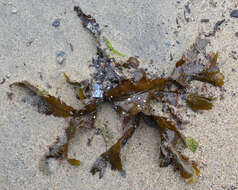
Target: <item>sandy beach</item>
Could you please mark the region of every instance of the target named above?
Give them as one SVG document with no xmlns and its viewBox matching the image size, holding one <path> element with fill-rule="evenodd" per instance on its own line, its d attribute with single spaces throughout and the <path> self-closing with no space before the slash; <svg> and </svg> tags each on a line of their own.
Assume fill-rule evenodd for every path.
<svg viewBox="0 0 238 190">
<path fill-rule="evenodd" d="M 214 0 L 190 0 L 170 1 L 160 0 L 132 1 L 126 0 L 114 1 L 104 0 L 92 1 L 82 0 L 78 1 L 74 0 L 65 1 L 61 0 L 48 1 L 26 0 L 0 0 L 0 148 L 0 190 L 117 190 L 233 190 L 238 189 L 238 89 L 238 18 L 229 16 L 233 10 L 238 9 L 238 0 L 228 0 L 224 1 Z M 68 122 L 66 119 L 40 114 L 35 107 L 29 104 L 30 100 L 25 91 L 18 88 L 10 89 L 9 85 L 14 82 L 26 80 L 45 89 L 51 94 L 60 98 L 69 105 L 77 107 L 77 101 L 74 96 L 74 92 L 65 81 L 63 73 L 67 73 L 72 79 L 80 81 L 91 77 L 92 71 L 88 66 L 96 52 L 96 45 L 95 40 L 83 26 L 73 9 L 75 5 L 81 6 L 85 13 L 90 14 L 95 18 L 110 41 L 117 50 L 128 56 L 138 56 L 150 73 L 159 75 L 171 73 L 176 62 L 195 41 L 198 35 L 205 36 L 213 31 L 216 23 L 223 20 L 213 36 L 209 36 L 210 43 L 207 48 L 207 52 L 219 52 L 218 60 L 221 71 L 225 77 L 225 84 L 219 92 L 219 96 L 214 102 L 214 108 L 192 116 L 182 132 L 187 136 L 191 136 L 199 142 L 199 146 L 195 154 L 186 150 L 185 154 L 197 161 L 201 173 L 198 181 L 187 185 L 178 172 L 174 172 L 173 167 L 159 168 L 159 134 L 157 130 L 142 123 L 128 143 L 122 151 L 122 161 L 127 177 L 122 177 L 119 172 L 113 171 L 108 167 L 103 179 L 99 179 L 98 174 L 91 176 L 90 169 L 98 156 L 106 150 L 102 136 L 95 136 L 91 146 L 87 146 L 88 139 L 94 132 L 83 128 L 74 139 L 71 145 L 69 154 L 79 159 L 82 164 L 78 167 L 73 167 L 65 161 L 50 160 L 50 166 L 52 174 L 48 176 L 39 171 L 39 161 L 57 137 L 63 135 Z M 108 121 L 114 133 L 119 133 L 121 124 L 119 118 L 110 106 L 104 105 L 100 113 L 100 119 Z M 59 64 L 55 58 L 58 51 L 66 52 L 63 64 Z M 56 26 L 52 25 L 57 18 Z M 12 93 L 10 101 L 8 94 Z"/>
</svg>

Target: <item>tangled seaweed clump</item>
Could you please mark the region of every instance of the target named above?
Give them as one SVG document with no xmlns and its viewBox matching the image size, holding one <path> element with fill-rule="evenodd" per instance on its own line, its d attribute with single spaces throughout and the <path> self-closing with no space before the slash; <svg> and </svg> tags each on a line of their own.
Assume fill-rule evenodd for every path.
<svg viewBox="0 0 238 190">
<path fill-rule="evenodd" d="M 181 127 L 185 122 L 179 113 L 175 111 L 183 106 L 188 107 L 195 112 L 202 110 L 210 110 L 213 106 L 212 102 L 215 98 L 201 94 L 198 90 L 191 92 L 192 84 L 194 80 L 210 84 L 216 87 L 221 87 L 224 83 L 224 77 L 217 66 L 218 52 L 214 55 L 207 55 L 205 49 L 209 41 L 198 37 L 196 41 L 176 64 L 172 73 L 168 78 L 154 77 L 149 76 L 144 70 L 140 68 L 140 62 L 136 57 L 131 57 L 126 61 L 117 61 L 111 54 L 123 55 L 114 49 L 107 38 L 103 36 L 99 25 L 93 17 L 84 13 L 78 6 L 74 8 L 84 27 L 88 29 L 94 36 L 97 42 L 97 55 L 92 61 L 92 65 L 95 69 L 92 81 L 86 80 L 79 82 L 70 80 L 68 76 L 64 74 L 67 83 L 75 87 L 76 91 L 76 95 L 81 101 L 83 106 L 80 110 L 67 105 L 58 98 L 51 96 L 47 92 L 36 87 L 26 81 L 13 83 L 9 86 L 23 86 L 37 95 L 46 108 L 42 113 L 59 117 L 71 117 L 68 128 L 65 130 L 66 138 L 58 138 L 41 161 L 41 165 L 40 169 L 47 174 L 50 172 L 48 168 L 48 160 L 52 158 L 59 159 L 66 159 L 71 165 L 80 166 L 80 161 L 76 159 L 68 157 L 68 150 L 70 142 L 74 137 L 78 129 L 83 128 L 95 129 L 96 115 L 100 108 L 100 105 L 107 102 L 114 108 L 122 120 L 124 134 L 108 150 L 100 155 L 93 165 L 91 169 L 92 174 L 99 172 L 99 178 L 102 178 L 109 162 L 112 170 L 118 170 L 123 175 L 125 175 L 121 158 L 121 150 L 132 136 L 139 124 L 142 120 L 150 126 L 157 128 L 161 138 L 160 149 L 160 166 L 165 167 L 169 165 L 173 165 L 175 169 L 179 170 L 182 178 L 189 182 L 195 181 L 199 176 L 200 172 L 196 162 L 189 160 L 178 148 L 179 143 L 181 143 L 195 153 L 198 144 L 193 138 L 184 136 L 181 131 Z M 153 110 L 152 101 L 163 105 L 163 110 Z M 131 78 L 126 76 L 127 70 L 134 74 Z"/>
</svg>

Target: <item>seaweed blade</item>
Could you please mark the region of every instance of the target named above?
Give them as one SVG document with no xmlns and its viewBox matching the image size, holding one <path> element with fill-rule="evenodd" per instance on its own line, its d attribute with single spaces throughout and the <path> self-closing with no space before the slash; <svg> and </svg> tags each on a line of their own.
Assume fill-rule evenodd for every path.
<svg viewBox="0 0 238 190">
<path fill-rule="evenodd" d="M 11 84 L 10 87 L 15 86 L 21 86 L 25 87 L 35 93 L 40 97 L 42 101 L 46 103 L 47 107 L 47 112 L 44 113 L 47 115 L 51 115 L 51 114 L 57 117 L 72 117 L 76 110 L 72 107 L 67 105 L 62 101 L 60 99 L 45 93 L 41 93 L 43 92 L 38 88 L 34 86 L 27 81 L 23 81 L 21 82 L 16 82 Z"/>
</svg>

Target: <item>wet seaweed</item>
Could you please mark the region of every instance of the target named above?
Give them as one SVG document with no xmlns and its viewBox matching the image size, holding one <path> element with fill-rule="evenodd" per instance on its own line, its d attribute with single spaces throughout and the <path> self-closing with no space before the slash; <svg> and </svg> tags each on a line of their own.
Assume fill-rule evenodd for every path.
<svg viewBox="0 0 238 190">
<path fill-rule="evenodd" d="M 186 99 L 186 102 L 190 108 L 194 111 L 203 110 L 208 110 L 212 109 L 213 105 L 211 102 L 213 99 L 213 98 L 206 97 L 200 96 L 197 94 L 189 94 Z"/>
<path fill-rule="evenodd" d="M 71 141 L 76 135 L 77 131 L 82 128 L 94 129 L 98 133 L 103 130 L 94 123 L 97 121 L 97 113 L 103 103 L 109 103 L 120 117 L 122 121 L 123 134 L 114 144 L 111 142 L 105 144 L 113 144 L 110 148 L 99 156 L 94 163 L 91 169 L 93 175 L 99 172 L 99 178 L 102 178 L 106 170 L 108 164 L 110 164 L 112 170 L 116 170 L 120 172 L 122 176 L 125 176 L 125 171 L 121 157 L 121 150 L 132 136 L 142 120 L 148 125 L 157 129 L 160 136 L 159 142 L 160 158 L 160 166 L 165 167 L 169 165 L 173 165 L 175 170 L 179 170 L 181 177 L 188 182 L 194 182 L 199 176 L 200 171 L 195 161 L 192 161 L 182 154 L 181 147 L 188 148 L 194 153 L 199 145 L 192 137 L 186 137 L 181 130 L 181 126 L 185 123 L 181 115 L 179 115 L 176 109 L 187 107 L 196 112 L 199 110 L 210 110 L 213 106 L 214 97 L 199 95 L 199 91 L 192 93 L 189 91 L 192 87 L 191 81 L 196 80 L 204 83 L 208 83 L 216 87 L 221 87 L 224 83 L 224 75 L 221 73 L 217 63 L 218 57 L 218 52 L 213 56 L 207 55 L 205 49 L 209 41 L 198 37 L 196 41 L 185 53 L 180 60 L 176 63 L 173 71 L 169 77 L 161 77 L 151 76 L 144 70 L 139 68 L 141 62 L 136 58 L 131 56 L 128 60 L 118 61 L 108 54 L 106 49 L 103 48 L 103 42 L 99 25 L 91 15 L 87 15 L 78 7 L 74 8 L 81 21 L 83 26 L 89 30 L 95 37 L 97 41 L 97 55 L 92 60 L 91 66 L 96 69 L 91 80 L 78 81 L 72 81 L 69 76 L 64 73 L 65 81 L 75 89 L 76 96 L 80 101 L 80 108 L 76 109 L 67 105 L 58 98 L 51 95 L 46 91 L 33 85 L 26 81 L 13 83 L 9 87 L 18 86 L 23 86 L 37 95 L 45 105 L 47 109 L 46 116 L 51 114 L 57 117 L 70 117 L 69 125 L 65 131 L 65 136 L 57 139 L 55 143 L 49 147 L 49 152 L 44 155 L 40 162 L 40 170 L 49 175 L 48 161 L 50 158 L 67 160 L 71 165 L 80 166 L 80 160 L 68 157 L 68 152 Z M 154 110 L 153 105 L 153 101 L 163 105 L 163 110 Z M 122 72 L 127 69 L 133 70 L 133 76 L 128 77 Z M 106 138 L 111 135 L 107 132 L 103 134 Z M 90 144 L 93 138 L 92 136 L 87 143 Z"/>
<path fill-rule="evenodd" d="M 39 96 L 44 104 L 46 104 L 47 109 L 43 112 L 43 113 L 47 115 L 51 115 L 51 114 L 57 117 L 69 117 L 73 116 L 73 115 L 76 110 L 72 107 L 67 105 L 62 101 L 58 98 L 55 97 L 48 94 L 48 92 L 39 88 L 34 86 L 27 81 L 24 81 L 20 82 L 16 82 L 11 84 L 10 87 L 15 86 L 19 86 L 24 87 L 28 89 Z"/>
<path fill-rule="evenodd" d="M 161 144 L 160 149 L 161 152 L 160 156 L 161 160 L 160 166 L 163 167 L 167 166 L 170 164 L 171 164 L 177 169 L 180 171 L 180 174 L 182 178 L 186 179 L 186 181 L 190 183 L 196 181 L 197 177 L 198 178 L 200 174 L 199 168 L 198 170 L 197 165 L 195 162 L 191 161 L 185 156 L 177 151 L 173 144 L 173 137 L 171 140 L 171 136 L 166 137 L 166 135 L 164 134 L 162 134 L 162 138 L 164 139 Z"/>
<path fill-rule="evenodd" d="M 201 54 L 205 54 L 205 52 L 203 52 L 205 48 L 208 43 L 208 41 L 198 38 L 196 42 L 190 50 L 177 62 L 173 72 L 170 78 L 181 86 L 186 87 L 191 81 L 196 80 L 209 83 L 215 86 L 223 86 L 224 82 L 224 76 L 220 71 L 220 70 L 217 64 L 218 57 L 218 53 L 216 53 L 213 57 L 209 55 L 205 55 L 205 59 L 204 62 L 201 62 L 201 59 L 198 59 L 199 52 Z"/>
<path fill-rule="evenodd" d="M 106 170 L 107 164 L 108 161 L 111 165 L 111 169 L 114 170 L 118 170 L 123 176 L 124 174 L 124 173 L 120 153 L 121 153 L 121 149 L 122 147 L 133 134 L 135 130 L 135 127 L 130 127 L 125 133 L 117 142 L 117 143 L 112 146 L 109 150 L 100 155 L 101 156 L 97 159 L 92 167 L 91 172 L 93 175 L 97 172 L 99 172 L 99 178 L 102 178 Z"/>
<path fill-rule="evenodd" d="M 195 76 L 191 77 L 195 80 L 200 80 L 200 81 L 209 83 L 215 86 L 223 86 L 224 82 L 224 76 L 220 71 L 219 67 L 217 65 L 218 53 L 216 53 L 213 58 L 210 58 L 211 60 L 210 64 L 208 68 L 201 72 L 197 75 L 193 75 Z"/>
</svg>

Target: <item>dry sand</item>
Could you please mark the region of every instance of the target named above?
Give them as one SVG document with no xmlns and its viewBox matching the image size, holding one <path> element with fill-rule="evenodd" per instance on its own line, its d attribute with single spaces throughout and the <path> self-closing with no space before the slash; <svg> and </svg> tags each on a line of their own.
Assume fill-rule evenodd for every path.
<svg viewBox="0 0 238 190">
<path fill-rule="evenodd" d="M 34 190 L 69 190 L 73 189 L 86 190 L 157 190 L 188 189 L 205 190 L 212 189 L 216 190 L 225 189 L 233 190 L 238 188 L 238 119 L 237 115 L 238 105 L 238 39 L 235 35 L 238 30 L 238 18 L 230 18 L 230 12 L 238 6 L 237 0 L 212 0 L 170 1 L 160 0 L 132 1 L 126 0 L 114 1 L 106 0 L 90 1 L 86 0 L 74 1 L 56 0 L 52 1 L 44 0 L 39 1 L 35 0 L 0 0 L 0 80 L 6 79 L 5 83 L 0 85 L 0 190 L 15 190 L 19 189 Z M 76 104 L 69 86 L 64 81 L 63 72 L 68 73 L 74 79 L 81 80 L 90 77 L 89 63 L 96 52 L 95 43 L 92 37 L 81 25 L 73 9 L 73 5 L 80 5 L 84 11 L 93 15 L 102 26 L 109 25 L 103 29 L 116 49 L 128 55 L 138 55 L 145 63 L 152 73 L 170 72 L 174 64 L 181 56 L 184 51 L 192 44 L 199 33 L 207 33 L 212 30 L 215 23 L 220 20 L 226 19 L 214 37 L 210 37 L 211 44 L 208 48 L 208 52 L 219 52 L 219 61 L 221 69 L 225 76 L 224 99 L 217 99 L 213 110 L 199 114 L 190 121 L 183 133 L 193 137 L 199 141 L 199 148 L 195 154 L 187 153 L 192 158 L 199 161 L 201 176 L 198 182 L 191 184 L 186 184 L 180 177 L 178 173 L 174 173 L 172 167 L 164 168 L 159 167 L 158 135 L 157 131 L 142 124 L 122 152 L 123 165 L 127 172 L 127 178 L 122 178 L 118 172 L 113 172 L 108 168 L 103 179 L 99 180 L 97 175 L 92 176 L 89 171 L 94 161 L 105 149 L 104 141 L 100 136 L 96 136 L 91 147 L 86 147 L 87 139 L 93 132 L 83 129 L 74 140 L 70 154 L 82 160 L 82 165 L 76 169 L 65 162 L 50 161 L 52 175 L 44 176 L 38 169 L 39 160 L 56 138 L 64 133 L 68 121 L 50 116 L 45 116 L 38 113 L 34 107 L 23 102 L 27 94 L 16 88 L 10 90 L 8 85 L 15 81 L 27 80 L 34 84 L 38 84 L 54 95 L 59 96 L 66 102 L 72 105 Z M 113 130 L 120 130 L 120 121 L 110 107 L 105 106 L 101 117 L 109 121 Z M 62 65 L 56 64 L 56 50 L 63 50 L 67 53 L 66 62 Z M 188 23 L 184 18 L 184 9 L 188 2 L 191 10 L 190 15 L 186 10 L 186 18 L 190 18 Z M 62 19 L 59 28 L 52 27 L 52 22 L 57 18 Z M 7 97 L 6 92 L 14 92 L 11 102 Z M 148 67 L 151 59 L 155 62 L 154 67 Z M 209 23 L 201 23 L 200 19 L 209 19 Z M 74 52 L 70 48 L 70 43 L 74 46 Z M 171 54 L 174 60 L 169 60 Z"/>
</svg>

